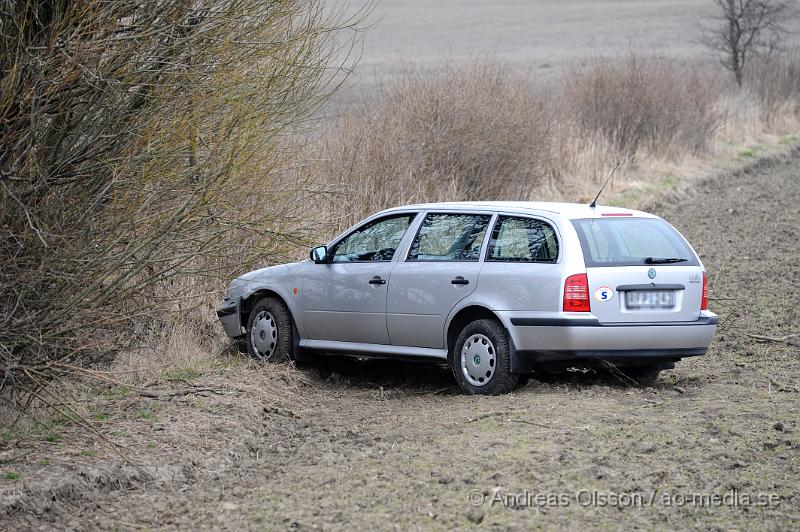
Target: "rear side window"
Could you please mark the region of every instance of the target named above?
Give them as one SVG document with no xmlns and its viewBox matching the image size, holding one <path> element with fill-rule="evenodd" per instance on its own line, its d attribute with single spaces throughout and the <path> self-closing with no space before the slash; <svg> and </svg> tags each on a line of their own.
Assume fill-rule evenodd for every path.
<svg viewBox="0 0 800 532">
<path fill-rule="evenodd" d="M 611 218 L 603 219 L 594 218 L 572 220 L 578 234 L 583 250 L 586 265 L 598 267 L 607 266 L 652 265 L 699 265 L 697 258 L 679 234 L 663 220 L 647 218 Z"/>
<path fill-rule="evenodd" d="M 494 261 L 517 262 L 555 262 L 558 257 L 558 241 L 554 229 L 547 223 L 536 219 L 504 216 L 500 216 L 493 230 L 488 250 L 487 260 Z"/>
<path fill-rule="evenodd" d="M 407 261 L 479 261 L 481 249 L 491 216 L 487 215 L 455 214 L 428 214 L 423 221 L 419 231 L 410 249 Z"/>
</svg>

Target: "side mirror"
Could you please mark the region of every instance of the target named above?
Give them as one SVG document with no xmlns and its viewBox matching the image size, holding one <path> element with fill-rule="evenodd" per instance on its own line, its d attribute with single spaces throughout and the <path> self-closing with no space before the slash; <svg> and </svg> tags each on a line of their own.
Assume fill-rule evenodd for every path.
<svg viewBox="0 0 800 532">
<path fill-rule="evenodd" d="M 317 246 L 312 249 L 310 253 L 310 258 L 313 262 L 317 264 L 324 263 L 328 262 L 328 251 L 326 246 Z"/>
</svg>

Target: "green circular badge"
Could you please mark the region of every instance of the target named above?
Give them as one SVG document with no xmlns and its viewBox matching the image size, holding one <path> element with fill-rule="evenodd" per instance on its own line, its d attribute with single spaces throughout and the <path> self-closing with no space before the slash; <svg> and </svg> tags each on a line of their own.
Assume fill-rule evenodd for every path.
<svg viewBox="0 0 800 532">
<path fill-rule="evenodd" d="M 481 359 L 479 355 L 475 355 L 473 359 L 473 361 L 476 366 L 480 364 Z"/>
<path fill-rule="evenodd" d="M 656 276 L 656 270 L 652 268 L 651 267 L 648 271 L 648 276 L 650 279 L 654 279 Z"/>
</svg>

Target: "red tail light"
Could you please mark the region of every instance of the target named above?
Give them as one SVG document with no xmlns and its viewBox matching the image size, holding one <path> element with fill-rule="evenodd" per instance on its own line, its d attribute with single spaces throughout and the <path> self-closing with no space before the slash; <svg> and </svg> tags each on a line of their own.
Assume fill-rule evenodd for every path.
<svg viewBox="0 0 800 532">
<path fill-rule="evenodd" d="M 706 272 L 703 272 L 702 293 L 701 305 L 700 310 L 708 310 L 709 298 L 709 294 L 707 277 Z"/>
<path fill-rule="evenodd" d="M 587 275 L 583 273 L 569 276 L 566 280 L 565 284 L 563 302 L 563 310 L 566 312 L 590 312 L 590 304 Z"/>
</svg>

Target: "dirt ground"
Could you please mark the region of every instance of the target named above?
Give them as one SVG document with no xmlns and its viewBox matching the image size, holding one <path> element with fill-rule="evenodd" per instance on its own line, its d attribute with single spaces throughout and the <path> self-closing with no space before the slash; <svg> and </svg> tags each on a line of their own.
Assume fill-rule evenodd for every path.
<svg viewBox="0 0 800 532">
<path fill-rule="evenodd" d="M 201 371 L 185 370 L 141 391 L 98 385 L 83 391 L 81 407 L 105 436 L 121 445 L 123 458 L 84 429 L 67 423 L 51 427 L 47 433 L 7 430 L 0 441 L 0 529 L 182 528 L 305 529 L 551 528 L 790 529 L 800 527 L 800 336 L 767 342 L 749 335 L 783 337 L 800 332 L 800 181 L 800 156 L 796 156 L 699 184 L 692 191 L 664 199 L 653 209 L 674 223 L 697 248 L 710 272 L 712 307 L 721 317 L 719 333 L 707 356 L 682 362 L 650 389 L 631 388 L 590 374 L 530 383 L 513 394 L 497 397 L 468 397 L 458 394 L 450 374 L 438 366 L 386 361 L 334 361 L 324 368 L 258 367 L 235 355 L 220 357 Z"/>
</svg>

